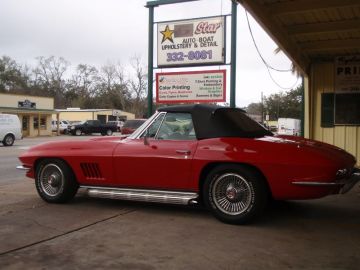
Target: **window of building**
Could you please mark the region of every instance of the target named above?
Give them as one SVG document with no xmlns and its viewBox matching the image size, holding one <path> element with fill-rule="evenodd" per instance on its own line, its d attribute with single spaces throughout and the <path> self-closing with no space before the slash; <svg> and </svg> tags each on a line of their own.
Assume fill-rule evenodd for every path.
<svg viewBox="0 0 360 270">
<path fill-rule="evenodd" d="M 46 116 L 42 116 L 40 119 L 40 129 L 45 130 L 47 129 L 47 121 Z"/>
<path fill-rule="evenodd" d="M 323 93 L 321 99 L 321 127 L 332 127 L 335 125 L 360 125 L 360 93 Z"/>
<path fill-rule="evenodd" d="M 47 128 L 47 120 L 46 116 L 41 116 L 40 119 L 40 129 L 42 130 L 46 130 Z M 39 127 L 39 119 L 38 117 L 34 117 L 33 126 L 34 129 L 38 129 Z"/>
<path fill-rule="evenodd" d="M 38 117 L 34 117 L 33 120 L 33 127 L 34 129 L 38 129 L 39 125 L 39 118 Z"/>
</svg>

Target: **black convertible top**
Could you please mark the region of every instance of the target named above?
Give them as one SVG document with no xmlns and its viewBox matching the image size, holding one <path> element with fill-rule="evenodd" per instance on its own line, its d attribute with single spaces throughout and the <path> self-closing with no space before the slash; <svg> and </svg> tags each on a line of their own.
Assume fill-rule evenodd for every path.
<svg viewBox="0 0 360 270">
<path fill-rule="evenodd" d="M 215 105 L 195 104 L 197 105 L 184 105 L 164 107 L 157 110 L 160 112 L 187 113 L 191 113 L 197 139 L 203 139 L 223 137 L 244 137 L 248 138 L 261 137 L 268 135 L 272 136 L 272 133 L 247 116 L 244 110 L 237 108 L 232 108 Z"/>
</svg>

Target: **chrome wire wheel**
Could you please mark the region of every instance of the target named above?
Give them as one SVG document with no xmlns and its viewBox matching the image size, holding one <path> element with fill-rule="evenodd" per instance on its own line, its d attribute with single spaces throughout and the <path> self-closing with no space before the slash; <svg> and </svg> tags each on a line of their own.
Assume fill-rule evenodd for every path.
<svg viewBox="0 0 360 270">
<path fill-rule="evenodd" d="M 64 176 L 63 172 L 59 166 L 55 164 L 51 163 L 49 163 L 42 168 L 39 178 L 40 178 L 40 184 L 41 188 L 46 195 L 52 197 L 59 195 L 62 191 L 64 184 Z"/>
<path fill-rule="evenodd" d="M 251 205 L 254 194 L 253 190 L 248 181 L 247 181 L 241 176 L 237 174 L 233 173 L 228 173 L 221 175 L 214 181 L 211 192 L 212 192 L 212 197 L 215 204 L 218 209 L 225 214 L 235 216 L 244 213 L 249 207 Z"/>
</svg>

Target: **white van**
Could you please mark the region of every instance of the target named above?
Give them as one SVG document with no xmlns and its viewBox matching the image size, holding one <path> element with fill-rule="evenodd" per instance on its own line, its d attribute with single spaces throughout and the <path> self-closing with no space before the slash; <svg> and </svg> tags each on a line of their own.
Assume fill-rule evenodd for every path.
<svg viewBox="0 0 360 270">
<path fill-rule="evenodd" d="M 9 146 L 13 145 L 14 141 L 22 138 L 21 127 L 19 119 L 17 115 L 5 114 L 0 114 L 0 142 L 2 142 L 4 146 Z"/>
<path fill-rule="evenodd" d="M 289 118 L 279 118 L 278 121 L 278 134 L 281 135 L 289 135 L 300 136 L 301 130 L 301 120 L 297 119 Z"/>
</svg>

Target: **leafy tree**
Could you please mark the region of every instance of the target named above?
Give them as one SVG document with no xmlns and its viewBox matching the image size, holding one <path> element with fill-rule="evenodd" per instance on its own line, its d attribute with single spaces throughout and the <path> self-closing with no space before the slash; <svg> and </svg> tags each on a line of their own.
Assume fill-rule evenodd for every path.
<svg viewBox="0 0 360 270">
<path fill-rule="evenodd" d="M 281 117 L 284 118 L 301 118 L 301 104 L 303 88 L 303 85 L 301 85 L 296 88 L 284 93 L 283 92 L 274 94 L 264 98 L 264 111 L 270 116 L 270 120 L 276 120 Z"/>
<path fill-rule="evenodd" d="M 8 91 L 17 92 L 27 89 L 27 78 L 25 74 L 24 74 L 21 66 L 16 63 L 16 61 L 7 56 L 3 56 L 0 60 L 0 92 L 10 92 Z"/>
<path fill-rule="evenodd" d="M 257 115 L 261 115 L 262 113 L 262 106 L 261 102 L 257 102 L 259 103 L 250 103 L 245 109 L 248 114 Z"/>
</svg>

